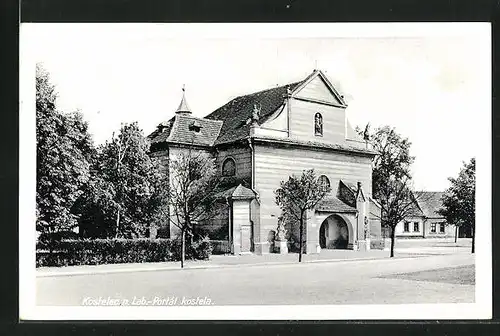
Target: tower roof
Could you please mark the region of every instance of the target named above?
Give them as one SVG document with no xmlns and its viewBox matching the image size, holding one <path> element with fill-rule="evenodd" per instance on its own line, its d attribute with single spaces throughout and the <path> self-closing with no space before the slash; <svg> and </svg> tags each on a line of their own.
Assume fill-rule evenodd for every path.
<svg viewBox="0 0 500 336">
<path fill-rule="evenodd" d="M 183 94 L 182 95 L 182 99 L 180 104 L 175 113 L 180 114 L 191 114 L 191 111 L 187 103 L 185 96 L 185 87 L 183 86 L 182 90 Z"/>
</svg>

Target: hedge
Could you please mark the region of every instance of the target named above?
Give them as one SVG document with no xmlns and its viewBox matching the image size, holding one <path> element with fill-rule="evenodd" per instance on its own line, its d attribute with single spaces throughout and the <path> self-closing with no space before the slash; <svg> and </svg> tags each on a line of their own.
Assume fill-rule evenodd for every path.
<svg viewBox="0 0 500 336">
<path fill-rule="evenodd" d="M 91 240 L 68 240 L 39 242 L 37 245 L 36 262 L 36 267 L 47 266 L 99 265 L 104 264 L 131 263 L 180 261 L 180 240 L 176 239 L 93 239 Z M 186 243 L 186 260 L 207 260 L 211 256 L 212 248 L 209 239 L 203 239 L 190 244 Z"/>
<path fill-rule="evenodd" d="M 385 242 L 384 239 L 371 239 L 370 242 L 370 249 L 376 249 L 383 250 L 385 246 Z"/>
</svg>

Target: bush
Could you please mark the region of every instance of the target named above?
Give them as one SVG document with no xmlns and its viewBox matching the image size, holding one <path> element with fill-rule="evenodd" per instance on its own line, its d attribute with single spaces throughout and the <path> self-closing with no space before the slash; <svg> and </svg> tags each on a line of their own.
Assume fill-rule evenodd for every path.
<svg viewBox="0 0 500 336">
<path fill-rule="evenodd" d="M 193 244 L 189 246 L 190 253 L 189 253 L 192 259 L 199 260 L 208 260 L 211 254 L 212 254 L 213 248 L 208 237 L 205 237 L 197 241 L 193 242 Z"/>
<path fill-rule="evenodd" d="M 49 233 L 47 232 L 41 233 L 38 238 L 39 241 L 43 241 L 46 242 L 56 240 L 56 241 L 65 240 L 75 240 L 79 239 L 79 234 L 72 231 L 60 231 L 58 232 Z"/>
<path fill-rule="evenodd" d="M 371 239 L 370 242 L 370 248 L 373 249 L 383 250 L 385 246 L 385 244 L 384 239 Z"/>
<path fill-rule="evenodd" d="M 133 263 L 180 261 L 180 241 L 168 239 L 95 239 L 93 240 L 72 240 L 50 241 L 42 241 L 37 244 L 36 263 L 36 267 L 47 266 L 97 265 L 102 264 Z M 186 246 L 186 259 L 208 260 L 211 253 L 211 247 L 208 239 L 203 239 Z"/>
</svg>

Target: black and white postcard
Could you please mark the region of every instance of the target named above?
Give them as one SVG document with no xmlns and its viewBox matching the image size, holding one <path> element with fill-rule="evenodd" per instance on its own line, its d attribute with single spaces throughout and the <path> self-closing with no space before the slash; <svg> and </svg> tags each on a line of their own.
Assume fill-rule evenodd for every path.
<svg viewBox="0 0 500 336">
<path fill-rule="evenodd" d="M 185 24 L 23 23 L 20 28 L 20 271 L 20 318 L 26 320 L 232 320 L 489 319 L 492 313 L 491 238 L 491 35 L 489 23 L 321 23 Z"/>
</svg>

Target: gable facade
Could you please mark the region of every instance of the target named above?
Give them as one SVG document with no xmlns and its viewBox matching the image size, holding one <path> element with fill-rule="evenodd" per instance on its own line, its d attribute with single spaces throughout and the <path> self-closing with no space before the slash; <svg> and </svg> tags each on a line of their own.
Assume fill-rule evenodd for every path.
<svg viewBox="0 0 500 336">
<path fill-rule="evenodd" d="M 272 252 L 281 211 L 276 204 L 274 191 L 292 174 L 299 175 L 305 170 L 312 169 L 330 183 L 332 191 L 320 208 L 312 211 L 307 217 L 306 248 L 307 253 L 314 253 L 329 246 L 344 246 L 353 249 L 370 249 L 370 239 L 380 239 L 380 223 L 372 214 L 377 212 L 371 200 L 372 160 L 376 154 L 367 143 L 356 136 L 346 117 L 346 103 L 321 71 L 316 70 L 302 81 L 235 98 L 203 118 L 193 117 L 188 110 L 177 114 L 167 122 L 162 124 L 150 136 L 153 153 L 161 152 L 172 160 L 176 152 L 189 143 L 198 150 L 206 151 L 216 159 L 217 167 L 222 176 L 232 171 L 232 176 L 225 176 L 229 188 L 240 186 L 253 192 L 254 197 L 229 203 L 222 213 L 227 213 L 227 219 L 221 215 L 216 224 L 211 223 L 211 230 L 215 231 L 217 225 L 228 228 L 233 253 L 249 252 L 262 253 Z M 354 199 L 340 189 L 342 185 L 356 186 L 348 189 L 355 194 Z M 193 122 L 201 127 L 194 135 L 190 133 Z M 187 106 L 184 96 L 181 105 Z M 237 226 L 241 232 L 233 232 Z M 175 234 L 175 229 L 171 229 L 171 235 Z"/>
</svg>

